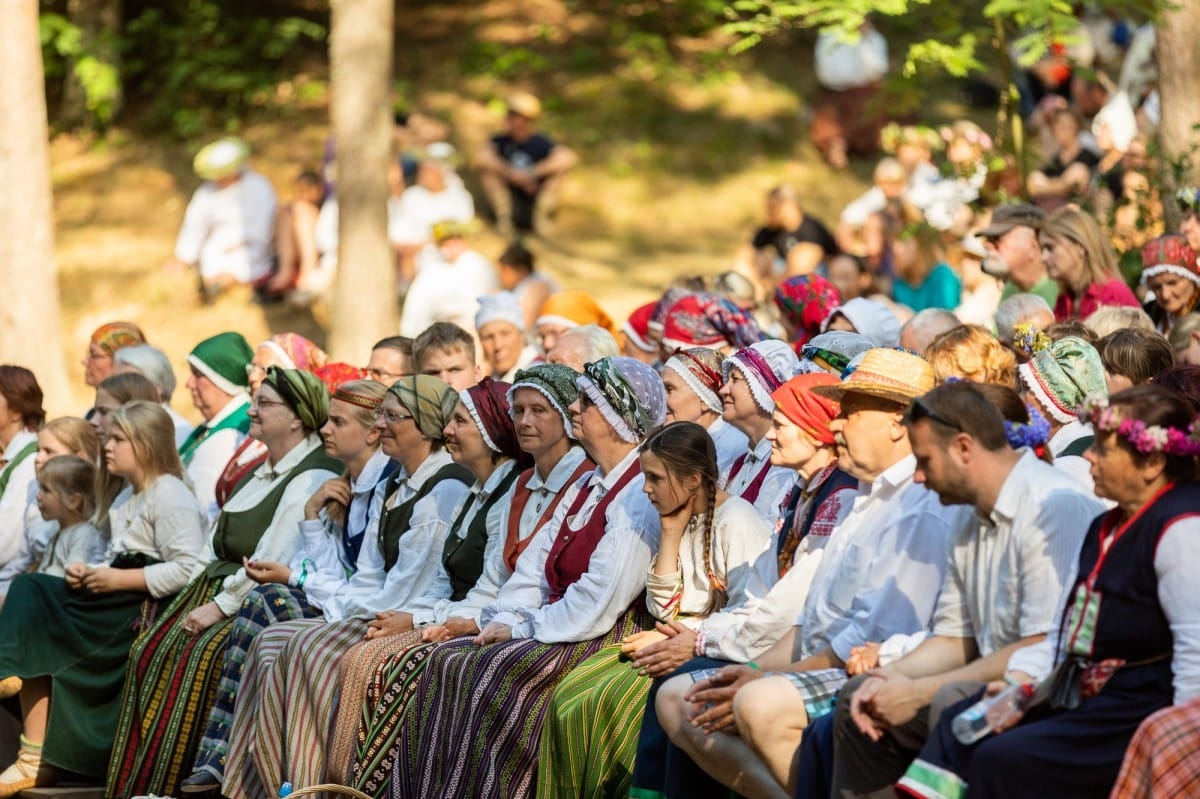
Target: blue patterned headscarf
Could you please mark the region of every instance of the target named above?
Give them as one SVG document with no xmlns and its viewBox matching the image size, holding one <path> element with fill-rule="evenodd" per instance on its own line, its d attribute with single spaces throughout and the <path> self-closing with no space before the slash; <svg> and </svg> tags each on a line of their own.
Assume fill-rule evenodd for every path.
<svg viewBox="0 0 1200 799">
<path fill-rule="evenodd" d="M 583 375 L 576 380 L 579 387 L 597 407 L 613 429 L 625 442 L 636 444 L 643 440 L 651 430 L 663 424 L 666 413 L 666 394 L 661 378 L 654 369 L 635 359 L 624 357 L 612 357 L 585 364 Z"/>
</svg>

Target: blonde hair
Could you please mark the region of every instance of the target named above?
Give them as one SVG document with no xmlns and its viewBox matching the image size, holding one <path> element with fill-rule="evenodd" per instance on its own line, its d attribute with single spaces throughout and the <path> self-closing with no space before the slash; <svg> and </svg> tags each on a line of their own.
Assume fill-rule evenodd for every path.
<svg viewBox="0 0 1200 799">
<path fill-rule="evenodd" d="M 128 438 L 139 463 L 149 480 L 162 475 L 171 475 L 183 479 L 183 467 L 175 446 L 174 423 L 169 415 L 158 403 L 141 400 L 136 400 L 124 404 L 113 413 L 111 419 L 114 428 L 118 429 Z"/>
<path fill-rule="evenodd" d="M 364 427 L 369 429 L 374 426 L 376 419 L 376 413 L 388 391 L 388 386 L 373 380 L 353 380 L 342 384 L 332 392 L 331 399 L 345 402 L 353 407 L 352 418 Z M 351 401 L 340 395 L 354 395 L 357 401 Z M 363 400 L 373 403 L 373 407 L 367 407 L 359 402 Z"/>
<path fill-rule="evenodd" d="M 1079 293 L 1093 284 L 1120 277 L 1114 250 L 1096 221 L 1089 215 L 1076 206 L 1068 205 L 1049 214 L 1040 224 L 1039 241 L 1049 236 L 1070 241 L 1083 249 L 1083 269 L 1079 285 L 1071 287 L 1074 292 Z"/>
<path fill-rule="evenodd" d="M 1149 315 L 1140 308 L 1117 306 L 1103 306 L 1086 318 L 1083 323 L 1099 338 L 1103 338 L 1116 331 L 1126 329 L 1138 329 L 1150 332 L 1157 332 L 1153 322 Z"/>
<path fill-rule="evenodd" d="M 93 463 L 75 455 L 60 455 L 50 459 L 44 464 L 38 477 L 38 483 L 41 488 L 54 493 L 64 503 L 69 504 L 71 495 L 79 495 L 82 499 L 80 506 L 76 511 L 83 520 L 92 516 L 96 507 L 95 480 L 96 467 Z"/>
<path fill-rule="evenodd" d="M 80 417 L 61 417 L 50 421 L 44 426 L 43 430 L 51 435 L 73 453 L 84 453 L 84 457 L 94 464 L 98 461 L 100 449 L 99 441 L 95 430 L 90 423 Z"/>
<path fill-rule="evenodd" d="M 933 369 L 936 381 L 939 385 L 951 377 L 979 383 L 989 383 L 1010 387 L 1015 385 L 1017 365 L 1015 355 L 983 327 L 976 325 L 963 325 L 951 329 L 941 334 L 929 345 L 924 354 Z"/>
</svg>

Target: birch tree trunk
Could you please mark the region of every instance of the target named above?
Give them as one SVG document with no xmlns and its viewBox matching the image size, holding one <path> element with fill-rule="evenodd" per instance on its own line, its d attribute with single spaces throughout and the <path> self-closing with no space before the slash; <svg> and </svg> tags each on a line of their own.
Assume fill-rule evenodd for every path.
<svg viewBox="0 0 1200 799">
<path fill-rule="evenodd" d="M 1160 143 L 1162 148 L 1165 178 L 1164 203 L 1168 230 L 1176 230 L 1180 221 L 1179 211 L 1172 197 L 1178 186 L 1200 186 L 1200 131 L 1196 127 L 1200 122 L 1200 1 L 1184 0 L 1166 4 L 1157 32 L 1156 56 L 1159 74 L 1158 84 L 1161 104 Z"/>
</svg>

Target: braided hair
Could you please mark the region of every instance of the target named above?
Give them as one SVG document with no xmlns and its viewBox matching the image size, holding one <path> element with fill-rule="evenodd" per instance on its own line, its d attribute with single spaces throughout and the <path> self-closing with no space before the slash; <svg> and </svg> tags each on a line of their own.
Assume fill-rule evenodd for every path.
<svg viewBox="0 0 1200 799">
<path fill-rule="evenodd" d="M 711 437 L 703 427 L 693 422 L 679 421 L 664 426 L 652 432 L 640 448 L 640 452 L 648 452 L 659 458 L 669 473 L 676 478 L 700 476 L 700 490 L 706 493 L 707 509 L 703 517 L 703 567 L 710 583 L 709 598 L 704 614 L 709 615 L 723 607 L 727 600 L 727 587 L 725 581 L 715 573 L 713 566 L 714 528 L 717 488 L 719 477 L 715 446 Z M 689 531 L 698 518 L 693 517 L 688 526 Z"/>
</svg>

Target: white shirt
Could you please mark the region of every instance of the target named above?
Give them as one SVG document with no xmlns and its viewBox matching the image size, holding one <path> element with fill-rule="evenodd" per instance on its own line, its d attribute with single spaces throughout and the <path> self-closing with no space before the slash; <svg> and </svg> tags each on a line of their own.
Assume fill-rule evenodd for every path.
<svg viewBox="0 0 1200 799">
<path fill-rule="evenodd" d="M 473 198 L 457 175 L 448 175 L 446 188 L 440 192 L 433 192 L 420 185 L 414 185 L 404 190 L 400 198 L 398 212 L 393 220 L 389 214 L 388 236 L 392 242 L 402 244 L 419 244 L 431 241 L 433 237 L 433 226 L 440 222 L 449 221 L 465 223 L 474 219 Z"/>
<path fill-rule="evenodd" d="M 0 603 L 5 596 L 12 582 L 16 577 L 30 570 L 33 565 L 40 563 L 51 539 L 59 526 L 57 522 L 44 520 L 36 504 L 36 496 L 38 487 L 36 479 L 28 483 L 26 504 L 24 516 L 24 531 L 17 554 L 0 568 Z"/>
<path fill-rule="evenodd" d="M 163 562 L 144 567 L 143 573 L 148 592 L 154 598 L 168 597 L 180 591 L 188 582 L 213 556 L 205 545 L 207 524 L 202 511 L 193 494 L 181 480 L 170 475 L 163 475 L 121 505 L 110 510 L 111 537 L 105 560 L 110 564 L 118 554 L 140 553 Z"/>
<path fill-rule="evenodd" d="M 190 461 L 185 469 L 187 478 L 210 523 L 214 523 L 220 511 L 216 499 L 216 485 L 225 468 L 247 435 L 236 428 L 226 428 L 209 433 L 197 446 Z M 249 404 L 249 397 L 243 393 L 230 398 L 229 402 L 210 420 L 205 423 L 211 428 L 238 410 Z"/>
<path fill-rule="evenodd" d="M 779 507 L 785 499 L 795 480 L 795 471 L 787 468 L 769 465 L 771 454 L 771 443 L 765 436 L 749 451 L 741 469 L 737 473 L 729 475 L 723 488 L 729 493 L 740 497 L 744 495 L 751 484 L 764 467 L 768 471 L 761 484 L 758 494 L 753 504 L 763 518 L 772 526 L 779 517 Z M 739 455 L 747 452 L 743 450 Z"/>
<path fill-rule="evenodd" d="M 299 526 L 304 542 L 303 548 L 294 555 L 289 565 L 292 572 L 288 584 L 302 588 L 308 601 L 322 611 L 331 598 L 346 587 L 358 564 L 347 562 L 343 545 L 343 526 L 329 519 L 324 508 L 315 520 L 303 519 Z M 384 498 L 381 491 L 376 490 L 384 481 L 384 473 L 391 460 L 379 449 L 366 462 L 357 479 L 350 480 L 351 501 L 345 524 L 351 535 L 363 535 L 363 547 L 368 537 L 376 533 Z M 303 586 L 298 585 L 303 574 Z"/>
<path fill-rule="evenodd" d="M 1025 449 L 1000 489 L 990 517 L 960 531 L 954 544 L 934 618 L 933 635 L 974 639 L 982 657 L 1027 637 L 1044 634 L 1057 627 L 1056 604 L 1076 561 L 1089 522 L 1103 511 L 1103 506 L 1071 477 L 1038 459 L 1032 451 Z"/>
<path fill-rule="evenodd" d="M 400 323 L 400 335 L 415 337 L 434 323 L 442 321 L 452 322 L 469 331 L 474 332 L 474 317 L 478 307 L 477 297 L 495 292 L 499 285 L 496 269 L 488 259 L 471 249 L 463 253 L 452 264 L 443 259 L 438 248 L 431 245 L 422 250 L 418 258 L 418 271 L 406 295 Z"/>
<path fill-rule="evenodd" d="M 864 31 L 854 41 L 842 30 L 825 29 L 819 33 L 815 51 L 815 66 L 817 78 L 821 86 L 836 91 L 865 86 L 880 80 L 886 75 L 888 64 L 888 49 L 886 40 L 878 31 L 871 29 Z"/>
<path fill-rule="evenodd" d="M 656 575 L 652 566 L 646 576 L 647 607 L 652 615 L 664 622 L 676 619 L 692 629 L 703 629 L 706 635 L 718 636 L 744 619 L 766 597 L 770 584 L 752 565 L 771 540 L 771 530 L 751 504 L 737 497 L 731 497 L 716 509 L 709 549 L 709 562 L 713 575 L 726 585 L 727 602 L 717 611 L 705 616 L 713 584 L 705 568 L 705 515 L 698 515 L 683 533 L 674 572 Z"/>
<path fill-rule="evenodd" d="M 495 601 L 483 609 L 480 617 L 484 625 L 493 620 L 512 625 L 512 638 L 532 637 L 544 643 L 581 642 L 606 634 L 645 588 L 645 576 L 653 551 L 657 549 L 660 527 L 659 516 L 643 492 L 644 476 L 637 474 L 608 505 L 605 513 L 606 529 L 590 559 L 586 573 L 570 586 L 559 601 L 548 604 L 549 588 L 544 572 L 550 550 L 561 529 L 576 531 L 584 528 L 599 502 L 629 469 L 637 468 L 637 449 L 632 449 L 607 475 L 595 470 L 567 490 L 552 519 L 538 533 L 518 562 L 516 571 L 500 591 Z M 580 491 L 588 492 L 583 505 L 573 517 L 567 515 Z"/>
<path fill-rule="evenodd" d="M 1164 528 L 1155 551 L 1154 566 L 1158 581 L 1158 597 L 1173 633 L 1172 667 L 1175 705 L 1182 704 L 1200 695 L 1200 593 L 1195 590 L 1196 574 L 1200 572 L 1200 516 L 1186 516 Z M 1017 650 L 1009 659 L 1007 670 L 1024 672 L 1039 681 L 1049 675 L 1053 667 L 1060 636 L 1057 630 L 1037 644 Z M 1066 583 L 1069 589 L 1060 596 L 1057 609 L 1057 618 L 1062 619 L 1071 586 L 1077 577 L 1077 561 Z"/>
<path fill-rule="evenodd" d="M 793 555 L 791 568 L 781 579 L 778 575 L 778 537 L 788 533 L 782 527 L 782 517 L 776 525 L 776 530 L 753 566 L 762 579 L 770 588 L 763 600 L 747 615 L 717 634 L 706 634 L 704 654 L 709 657 L 738 662 L 748 662 L 769 649 L 795 624 L 803 610 L 815 576 L 832 535 L 841 525 L 849 513 L 859 492 L 858 485 L 841 489 L 830 494 L 811 522 L 809 533 L 802 539 Z M 811 507 L 813 500 L 811 496 L 798 504 L 795 518 L 804 518 L 814 511 Z M 809 481 L 809 489 L 815 491 L 818 474 Z"/>
<path fill-rule="evenodd" d="M 494 376 L 494 379 L 505 382 L 513 382 L 517 372 L 526 368 L 531 364 L 535 362 L 539 356 L 538 350 L 529 345 L 525 345 L 522 349 L 514 366 L 507 372 L 500 376 Z"/>
<path fill-rule="evenodd" d="M 35 481 L 35 452 L 13 467 L 3 494 L 0 498 L 0 567 L 18 557 L 24 544 L 29 488 Z M 3 453 L 3 460 L 12 461 L 26 446 L 37 443 L 37 433 L 27 430 L 21 430 L 15 434 Z"/>
<path fill-rule="evenodd" d="M 86 519 L 63 530 L 56 530 L 44 551 L 37 572 L 60 577 L 66 577 L 66 567 L 75 563 L 92 564 L 102 560 L 106 549 L 103 533 Z"/>
<path fill-rule="evenodd" d="M 748 439 L 742 431 L 725 421 L 719 414 L 713 423 L 708 426 L 707 431 L 713 440 L 717 457 L 720 480 L 722 484 L 728 481 L 730 468 L 737 457 L 748 450 Z"/>
<path fill-rule="evenodd" d="M 322 484 L 337 474 L 327 469 L 315 467 L 294 477 L 283 492 L 269 526 L 263 533 L 249 559 L 281 563 L 287 563 L 304 542 L 299 529 L 305 503 Z M 266 462 L 259 466 L 243 486 L 226 503 L 224 512 L 238 512 L 252 509 L 265 499 L 276 486 L 276 480 L 290 472 L 311 452 L 323 445 L 317 434 L 310 434 L 275 464 Z M 235 615 L 246 596 L 258 585 L 246 576 L 244 568 L 239 567 L 236 573 L 225 578 L 221 592 L 213 600 L 227 617 Z M 215 558 L 209 540 L 209 559 Z"/>
<path fill-rule="evenodd" d="M 859 486 L 861 491 L 848 515 L 831 537 L 812 584 L 801 617 L 803 658 L 829 647 L 845 662 L 853 647 L 884 640 L 895 633 L 910 633 L 925 629 L 930 622 L 943 578 L 952 542 L 959 531 L 973 523 L 973 511 L 965 506 L 942 506 L 934 492 L 914 482 L 915 458 L 910 455 L 888 468 L 870 483 Z"/>
<path fill-rule="evenodd" d="M 248 168 L 234 184 L 220 189 L 214 182 L 207 182 L 197 189 L 187 207 L 175 249 L 175 257 L 188 264 L 199 264 L 201 277 L 207 278 L 229 274 L 240 283 L 250 283 L 269 275 L 272 264 L 273 234 L 277 202 L 275 192 L 270 181 Z"/>
<path fill-rule="evenodd" d="M 458 480 L 441 481 L 414 506 L 409 528 L 399 539 L 397 560 L 387 572 L 377 530 L 368 532 L 359 555 L 357 570 L 346 587 L 331 599 L 324 612 L 327 621 L 339 621 L 351 618 L 370 619 L 383 610 L 401 609 L 414 614 L 433 607 L 437 600 L 451 595 L 450 584 L 440 564 L 445 540 L 458 508 L 469 493 L 469 487 Z M 430 454 L 412 474 L 408 476 L 401 465 L 399 485 L 394 493 L 384 501 L 383 508 L 393 508 L 412 498 L 429 478 L 452 461 L 448 453 L 439 450 Z M 378 492 L 386 491 L 386 482 L 377 488 Z"/>
</svg>

